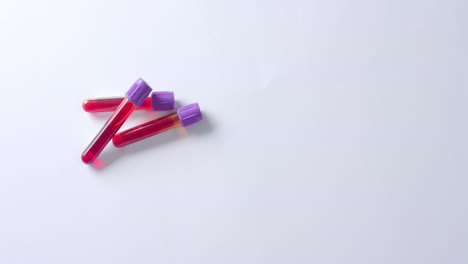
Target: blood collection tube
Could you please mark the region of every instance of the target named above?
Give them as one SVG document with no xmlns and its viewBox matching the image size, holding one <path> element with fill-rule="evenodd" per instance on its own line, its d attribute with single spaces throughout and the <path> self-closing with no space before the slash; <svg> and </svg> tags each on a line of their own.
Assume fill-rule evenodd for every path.
<svg viewBox="0 0 468 264">
<path fill-rule="evenodd" d="M 146 98 L 141 105 L 136 108 L 136 110 L 141 110 L 143 109 L 148 110 L 161 111 L 170 110 L 174 109 L 174 93 L 167 91 L 155 91 L 157 92 L 152 92 L 151 96 Z M 115 111 L 117 108 L 126 97 L 103 97 L 101 98 L 93 98 L 87 99 L 83 102 L 82 106 L 85 112 L 102 112 Z"/>
<path fill-rule="evenodd" d="M 82 154 L 82 161 L 88 164 L 93 162 L 98 156 L 116 133 L 136 107 L 141 105 L 150 93 L 152 89 L 143 79 L 139 78 L 126 93 L 126 98 L 124 98 L 116 110 L 106 122 L 103 127 Z"/>
<path fill-rule="evenodd" d="M 152 92 L 150 96 L 145 99 L 142 104 L 134 110 L 146 110 L 163 111 L 170 110 L 174 109 L 174 92 L 165 92 L 159 91 L 157 92 Z M 87 99 L 83 101 L 83 109 L 87 112 L 106 112 L 115 111 L 120 104 L 126 97 L 99 97 L 97 98 L 93 98 Z"/>
<path fill-rule="evenodd" d="M 144 139 L 164 132 L 175 128 L 179 126 L 185 127 L 195 123 L 203 119 L 198 103 L 187 105 L 180 108 L 176 112 L 148 122 L 124 131 L 116 134 L 113 138 L 113 142 L 114 146 L 118 147 L 122 147 Z"/>
</svg>

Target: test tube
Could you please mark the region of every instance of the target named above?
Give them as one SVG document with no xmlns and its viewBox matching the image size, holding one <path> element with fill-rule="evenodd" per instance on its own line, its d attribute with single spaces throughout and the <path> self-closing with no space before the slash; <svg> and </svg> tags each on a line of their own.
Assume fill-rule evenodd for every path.
<svg viewBox="0 0 468 264">
<path fill-rule="evenodd" d="M 146 110 L 163 111 L 170 110 L 174 109 L 174 93 L 169 91 L 157 91 L 151 93 L 151 96 L 146 98 L 141 105 L 136 108 L 136 110 Z M 87 99 L 83 102 L 82 106 L 84 111 L 89 112 L 102 112 L 115 111 L 117 108 L 126 97 L 102 97 L 100 98 L 93 98 Z"/>
<path fill-rule="evenodd" d="M 112 115 L 111 115 L 102 128 L 82 154 L 82 161 L 88 164 L 93 162 L 98 156 L 116 133 L 136 107 L 141 105 L 150 93 L 152 89 L 143 79 L 139 78 L 129 89 L 126 94 L 126 99 L 125 97 Z"/>
<path fill-rule="evenodd" d="M 203 119 L 198 103 L 191 104 L 181 107 L 175 112 L 157 119 L 148 122 L 124 131 L 116 134 L 112 139 L 115 146 L 120 148 L 133 143 L 164 132 L 175 128 L 179 126 L 185 127 L 195 123 Z"/>
</svg>

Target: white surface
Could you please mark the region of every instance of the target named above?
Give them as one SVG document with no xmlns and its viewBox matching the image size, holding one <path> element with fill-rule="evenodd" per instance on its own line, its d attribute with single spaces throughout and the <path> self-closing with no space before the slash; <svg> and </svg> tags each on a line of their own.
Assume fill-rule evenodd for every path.
<svg viewBox="0 0 468 264">
<path fill-rule="evenodd" d="M 467 2 L 462 0 L 438 1 L 324 1 L 33 1 L 1 0 L 0 5 L 0 82 L 3 100 L 1 106 L 0 263 L 307 263 L 452 263 L 468 263 L 467 98 Z M 187 129 L 187 133 L 172 131 L 120 150 L 109 145 L 101 155 L 105 168 L 98 169 L 82 164 L 79 156 L 110 114 L 94 115 L 81 111 L 81 101 L 88 97 L 122 95 L 140 75 L 156 90 L 173 90 L 181 105 L 199 101 L 207 120 Z M 126 128 L 156 117 L 139 111 L 125 124 Z"/>
</svg>

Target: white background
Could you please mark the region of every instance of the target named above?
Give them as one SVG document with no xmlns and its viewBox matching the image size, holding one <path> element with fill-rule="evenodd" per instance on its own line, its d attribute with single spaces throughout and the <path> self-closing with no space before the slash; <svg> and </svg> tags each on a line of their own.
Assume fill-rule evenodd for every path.
<svg viewBox="0 0 468 264">
<path fill-rule="evenodd" d="M 36 1 L 6 0 L 0 1 L 0 122 L 0 263 L 271 263 L 370 263 L 468 263 L 468 151 L 467 2 L 462 0 L 378 1 L 365 0 L 217 1 L 213 0 L 191 1 Z M 199 102 L 206 119 L 186 130 L 174 130 L 119 150 L 110 145 L 102 152 L 100 169 L 81 163 L 80 155 L 110 114 L 92 115 L 81 110 L 81 102 L 89 97 L 122 95 L 141 76 L 156 90 L 173 90 L 180 105 Z M 131 116 L 124 129 L 162 114 L 141 111 Z"/>
</svg>

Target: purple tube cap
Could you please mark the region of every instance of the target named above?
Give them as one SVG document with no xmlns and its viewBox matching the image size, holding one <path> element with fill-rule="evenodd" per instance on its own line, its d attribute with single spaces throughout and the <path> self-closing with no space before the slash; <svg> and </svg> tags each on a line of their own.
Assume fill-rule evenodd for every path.
<svg viewBox="0 0 468 264">
<path fill-rule="evenodd" d="M 152 90 L 152 88 L 141 78 L 139 78 L 129 89 L 126 94 L 126 96 L 133 104 L 137 106 L 141 106 L 144 101 L 148 96 Z"/>
<path fill-rule="evenodd" d="M 177 111 L 179 118 L 180 122 L 183 127 L 191 125 L 199 121 L 203 120 L 203 117 L 199 106 L 198 103 L 193 103 L 195 104 L 190 104 L 179 108 Z"/>
<path fill-rule="evenodd" d="M 174 93 L 169 91 L 159 91 L 155 92 L 152 92 L 151 98 L 152 102 L 152 106 L 153 110 L 158 111 L 162 111 L 175 109 L 174 108 L 175 103 L 174 98 Z"/>
</svg>

